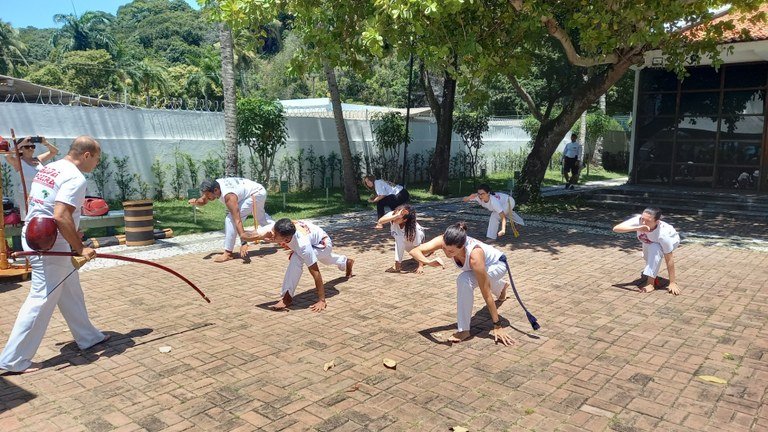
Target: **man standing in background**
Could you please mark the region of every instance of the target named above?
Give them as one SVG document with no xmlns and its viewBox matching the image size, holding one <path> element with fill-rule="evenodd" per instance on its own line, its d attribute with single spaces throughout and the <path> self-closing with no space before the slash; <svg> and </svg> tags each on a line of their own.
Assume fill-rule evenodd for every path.
<svg viewBox="0 0 768 432">
<path fill-rule="evenodd" d="M 563 175 L 565 179 L 565 189 L 573 189 L 578 180 L 580 168 L 583 158 L 583 145 L 577 141 L 577 134 L 573 133 L 571 136 L 571 142 L 567 143 L 564 149 L 562 162 L 563 168 Z"/>
</svg>

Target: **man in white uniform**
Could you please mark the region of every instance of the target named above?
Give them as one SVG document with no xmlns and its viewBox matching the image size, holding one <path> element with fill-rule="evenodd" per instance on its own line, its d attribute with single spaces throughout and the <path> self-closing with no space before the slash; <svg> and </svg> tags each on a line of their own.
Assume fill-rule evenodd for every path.
<svg viewBox="0 0 768 432">
<path fill-rule="evenodd" d="M 247 242 L 242 238 L 245 232 L 242 215 L 251 213 L 261 227 L 274 221 L 265 211 L 265 205 L 267 193 L 265 188 L 257 182 L 242 178 L 231 177 L 213 180 L 207 179 L 200 184 L 201 198 L 189 200 L 189 204 L 201 206 L 219 198 L 225 205 L 228 211 L 225 221 L 225 229 L 224 252 L 213 260 L 216 262 L 223 262 L 233 259 L 233 252 L 236 241 L 236 237 L 240 237 L 241 241 L 240 255 L 242 259 L 247 259 Z"/>
<path fill-rule="evenodd" d="M 668 292 L 677 296 L 681 291 L 676 282 L 676 273 L 673 253 L 680 244 L 680 236 L 672 225 L 660 220 L 662 216 L 661 209 L 650 207 L 645 209 L 641 215 L 636 215 L 614 227 L 613 231 L 619 233 L 637 232 L 637 238 L 642 242 L 643 254 L 646 264 L 642 274 L 645 278 L 645 282 L 641 282 L 640 291 L 645 293 L 652 292 L 658 284 L 657 278 L 662 260 L 665 261 L 669 275 L 669 281 Z"/>
<path fill-rule="evenodd" d="M 314 280 L 319 300 L 309 308 L 318 313 L 326 308 L 324 285 L 317 261 L 327 265 L 336 265 L 339 270 L 344 271 L 347 278 L 351 277 L 354 260 L 342 255 L 333 254 L 332 240 L 323 229 L 314 224 L 304 221 L 292 221 L 286 217 L 277 221 L 258 228 L 255 232 L 250 231 L 246 234 L 249 240 L 263 239 L 271 241 L 291 250 L 289 261 L 281 291 L 281 300 L 271 308 L 275 310 L 282 310 L 291 305 L 303 270 L 303 265 L 307 266 Z"/>
<path fill-rule="evenodd" d="M 0 357 L 0 368 L 13 372 L 30 372 L 40 369 L 41 365 L 31 361 L 41 343 L 54 309 L 58 306 L 79 348 L 86 349 L 106 340 L 110 337 L 96 329 L 89 319 L 78 275 L 69 257 L 42 257 L 34 256 L 30 258 L 32 273 L 30 293 L 22 306 L 8 341 Z M 36 217 L 54 218 L 58 229 L 58 235 L 52 251 L 67 252 L 71 250 L 89 259 L 95 257 L 95 251 L 83 245 L 78 230 L 81 209 L 86 193 L 86 180 L 83 173 L 91 173 L 98 163 L 101 150 L 97 140 L 87 136 L 75 138 L 66 157 L 42 168 L 34 178 L 29 196 L 29 209 L 26 218 L 27 223 Z M 24 250 L 32 250 L 26 242 L 26 224 L 22 233 Z"/>
<path fill-rule="evenodd" d="M 579 171 L 583 160 L 583 145 L 577 141 L 577 134 L 571 134 L 571 142 L 567 143 L 564 149 L 562 162 L 563 166 L 563 175 L 566 181 L 565 189 L 573 189 L 575 184 L 578 182 Z M 571 175 L 569 179 L 569 171 Z"/>
</svg>

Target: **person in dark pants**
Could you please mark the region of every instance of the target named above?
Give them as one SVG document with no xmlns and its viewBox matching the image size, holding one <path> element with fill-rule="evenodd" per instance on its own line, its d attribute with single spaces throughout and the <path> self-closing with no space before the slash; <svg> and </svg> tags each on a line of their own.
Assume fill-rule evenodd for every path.
<svg viewBox="0 0 768 432">
<path fill-rule="evenodd" d="M 368 201 L 377 204 L 377 219 L 380 219 L 385 213 L 385 206 L 391 210 L 395 210 L 399 206 L 408 202 L 410 198 L 408 191 L 403 186 L 394 184 L 385 180 L 377 179 L 372 175 L 364 176 L 364 183 L 367 188 L 375 192 Z M 382 229 L 384 225 L 377 223 L 375 229 Z"/>
<path fill-rule="evenodd" d="M 571 142 L 567 143 L 563 152 L 563 175 L 566 181 L 565 189 L 573 189 L 575 184 L 578 182 L 579 172 L 583 158 L 583 145 L 577 141 L 577 136 L 575 133 L 571 135 Z M 570 179 L 568 174 L 570 172 Z"/>
</svg>

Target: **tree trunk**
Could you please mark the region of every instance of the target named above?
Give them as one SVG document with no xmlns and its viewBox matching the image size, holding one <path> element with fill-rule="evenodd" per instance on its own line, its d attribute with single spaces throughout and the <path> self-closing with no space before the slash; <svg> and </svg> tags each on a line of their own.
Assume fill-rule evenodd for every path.
<svg viewBox="0 0 768 432">
<path fill-rule="evenodd" d="M 219 24 L 219 37 L 221 49 L 222 75 L 221 77 L 223 90 L 224 102 L 225 138 L 225 175 L 230 177 L 237 175 L 238 169 L 238 153 L 236 95 L 232 34 L 229 28 L 226 24 Z"/>
<path fill-rule="evenodd" d="M 451 142 L 453 129 L 453 119 L 455 100 L 456 80 L 450 76 L 448 72 L 445 71 L 443 85 L 443 98 L 441 102 L 441 114 L 438 126 L 436 144 L 432 167 L 432 180 L 430 186 L 430 192 L 434 194 L 447 194 L 449 189 L 449 168 L 451 153 Z"/>
<path fill-rule="evenodd" d="M 425 68 L 423 63 L 420 63 L 420 78 L 425 94 L 437 123 L 437 134 L 435 150 L 430 167 L 431 174 L 430 185 L 430 193 L 439 194 L 447 194 L 449 186 L 449 170 L 454 107 L 455 103 L 456 80 L 446 71 L 444 71 L 442 100 L 438 101 L 431 84 L 428 73 Z"/>
<path fill-rule="evenodd" d="M 587 81 L 574 90 L 572 98 L 564 107 L 562 112 L 556 117 L 542 122 L 535 139 L 534 143 L 523 168 L 520 181 L 516 186 L 516 202 L 525 203 L 538 198 L 541 184 L 545 176 L 549 161 L 563 138 L 573 126 L 583 112 L 593 104 L 614 84 L 623 76 L 632 64 L 632 58 L 627 58 L 618 63 L 593 76 Z"/>
<path fill-rule="evenodd" d="M 324 61 L 323 66 L 327 81 L 330 95 L 339 143 L 340 152 L 342 160 L 342 171 L 344 195 L 345 202 L 352 203 L 356 203 L 360 200 L 350 147 L 342 110 L 340 95 L 336 79 L 334 68 L 330 66 L 328 62 Z"/>
</svg>

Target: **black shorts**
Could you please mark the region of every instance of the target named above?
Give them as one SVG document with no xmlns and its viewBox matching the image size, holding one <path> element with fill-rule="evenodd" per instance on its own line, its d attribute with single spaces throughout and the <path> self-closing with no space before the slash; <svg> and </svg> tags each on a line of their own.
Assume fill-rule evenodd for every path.
<svg viewBox="0 0 768 432">
<path fill-rule="evenodd" d="M 572 158 L 566 157 L 564 158 L 563 167 L 563 172 L 566 173 L 570 172 L 572 175 L 576 175 L 578 173 L 579 167 L 578 159 L 576 158 Z"/>
</svg>

